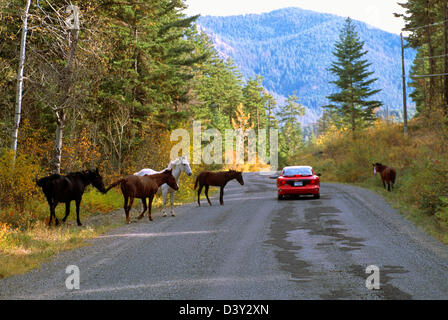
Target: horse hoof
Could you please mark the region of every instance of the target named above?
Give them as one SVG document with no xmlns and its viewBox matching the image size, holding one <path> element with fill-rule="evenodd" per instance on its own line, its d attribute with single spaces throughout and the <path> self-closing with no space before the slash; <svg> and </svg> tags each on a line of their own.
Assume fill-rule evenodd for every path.
<svg viewBox="0 0 448 320">
<path fill-rule="evenodd" d="M 163 217 L 167 217 L 167 213 L 163 213 Z"/>
<path fill-rule="evenodd" d="M 170 215 L 173 217 L 177 216 L 173 213 Z"/>
<path fill-rule="evenodd" d="M 153 218 L 151 217 L 150 216 L 149 221 L 153 221 Z"/>
<path fill-rule="evenodd" d="M 142 214 L 140 217 L 139 215 L 137 219 L 140 220 L 144 217 Z"/>
<path fill-rule="evenodd" d="M 82 226 L 82 223 L 78 222 L 77 224 L 78 226 Z"/>
</svg>

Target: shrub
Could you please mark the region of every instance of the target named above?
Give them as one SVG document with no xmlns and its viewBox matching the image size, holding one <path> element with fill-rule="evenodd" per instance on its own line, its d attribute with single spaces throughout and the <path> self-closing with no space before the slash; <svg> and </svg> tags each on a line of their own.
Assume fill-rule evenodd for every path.
<svg viewBox="0 0 448 320">
<path fill-rule="evenodd" d="M 38 176 L 40 172 L 40 168 L 31 157 L 24 155 L 18 155 L 14 163 L 14 155 L 12 151 L 8 149 L 4 149 L 1 153 L 0 158 L 0 208 L 13 207 L 19 211 L 23 211 L 26 203 L 35 196 L 38 192 L 35 180 Z"/>
</svg>

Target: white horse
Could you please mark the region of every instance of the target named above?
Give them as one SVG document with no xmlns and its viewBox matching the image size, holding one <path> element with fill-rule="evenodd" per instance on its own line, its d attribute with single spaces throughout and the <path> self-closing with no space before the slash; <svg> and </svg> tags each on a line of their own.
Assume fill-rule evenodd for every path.
<svg viewBox="0 0 448 320">
<path fill-rule="evenodd" d="M 177 184 L 179 183 L 179 179 L 182 172 L 185 172 L 188 176 L 192 176 L 192 171 L 190 167 L 187 157 L 184 156 L 176 159 L 170 162 L 167 169 L 173 169 L 172 170 L 172 174 L 175 179 Z M 164 217 L 168 216 L 167 215 L 166 210 L 166 205 L 168 193 L 170 193 L 171 197 L 171 215 L 175 217 L 174 208 L 174 195 L 177 192 L 166 184 L 161 185 L 159 188 L 157 194 L 162 193 L 163 199 L 163 205 L 162 212 Z M 159 172 L 148 168 L 147 169 L 143 169 L 138 172 L 134 173 L 134 175 L 142 176 L 146 175 L 150 175 L 162 172 L 166 169 Z"/>
</svg>

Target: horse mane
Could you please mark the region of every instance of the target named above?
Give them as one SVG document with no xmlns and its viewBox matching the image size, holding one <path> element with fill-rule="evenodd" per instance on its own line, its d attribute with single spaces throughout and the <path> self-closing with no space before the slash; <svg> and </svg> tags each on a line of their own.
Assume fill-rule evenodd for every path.
<svg viewBox="0 0 448 320">
<path fill-rule="evenodd" d="M 176 165 L 176 166 L 180 164 L 181 162 L 182 157 L 180 157 L 171 161 L 166 169 L 172 169 L 172 166 L 175 165 Z"/>
</svg>

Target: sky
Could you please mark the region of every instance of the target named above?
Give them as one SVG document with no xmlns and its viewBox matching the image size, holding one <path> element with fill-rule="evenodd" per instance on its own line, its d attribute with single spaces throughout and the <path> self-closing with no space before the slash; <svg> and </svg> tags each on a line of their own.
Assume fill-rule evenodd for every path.
<svg viewBox="0 0 448 320">
<path fill-rule="evenodd" d="M 399 34 L 404 25 L 404 23 L 401 18 L 394 18 L 393 13 L 402 13 L 405 11 L 397 4 L 398 0 L 184 0 L 189 7 L 185 12 L 189 15 L 193 15 L 197 14 L 206 15 L 222 16 L 269 12 L 278 9 L 288 7 L 297 7 L 314 11 L 334 14 L 345 17 L 349 16 L 353 19 L 365 22 L 373 26 L 389 32 Z M 402 0 L 399 2 L 406 2 L 406 0 Z"/>
</svg>

